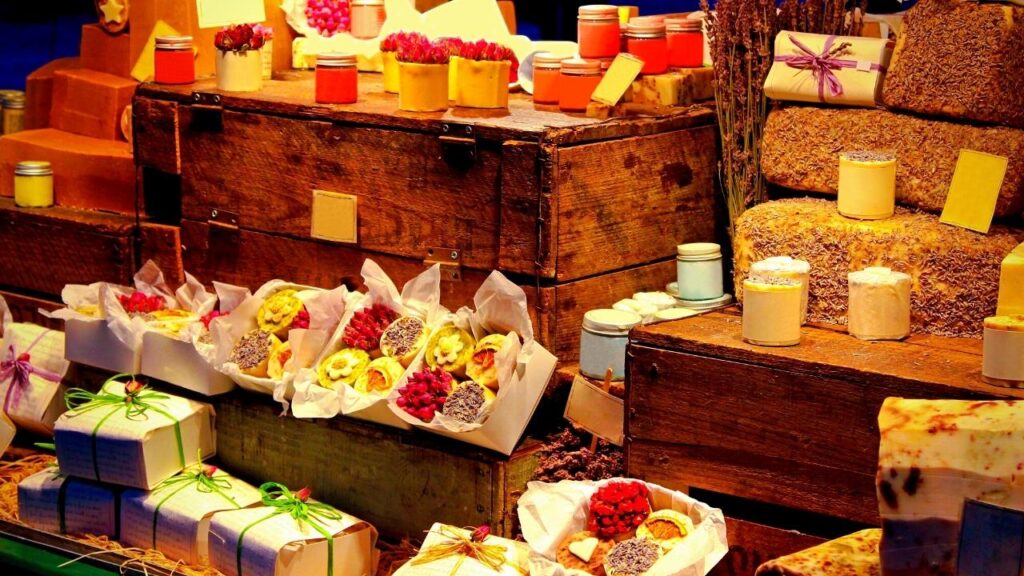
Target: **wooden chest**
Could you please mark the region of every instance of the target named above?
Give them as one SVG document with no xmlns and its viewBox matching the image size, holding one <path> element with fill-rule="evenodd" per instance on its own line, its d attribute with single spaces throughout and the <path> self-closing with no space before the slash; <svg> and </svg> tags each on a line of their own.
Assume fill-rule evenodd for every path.
<svg viewBox="0 0 1024 576">
<path fill-rule="evenodd" d="M 629 350 L 627 400 L 627 469 L 630 474 L 676 488 L 695 490 L 719 500 L 727 516 L 738 516 L 750 507 L 773 510 L 764 523 L 783 527 L 791 516 L 809 516 L 798 528 L 813 536 L 835 537 L 863 526 L 879 524 L 875 484 L 879 439 L 877 415 L 885 397 L 894 396 L 913 398 L 1023 398 L 1024 391 L 986 385 L 981 378 L 981 341 L 916 334 L 903 342 L 864 342 L 849 336 L 840 326 L 807 326 L 800 346 L 774 349 L 749 345 L 741 339 L 741 317 L 735 309 L 634 329 Z M 758 553 L 759 561 L 798 550 L 780 547 L 770 554 Z"/>
<path fill-rule="evenodd" d="M 580 319 L 588 307 L 605 306 L 636 291 L 662 288 L 672 276 L 672 261 L 677 243 L 716 238 L 716 134 L 710 109 L 689 107 L 665 116 L 600 121 L 536 108 L 528 98 L 513 96 L 508 111 L 454 109 L 445 113 L 405 113 L 397 110 L 397 98 L 383 93 L 378 75 L 361 75 L 361 102 L 350 106 L 317 105 L 313 100 L 313 75 L 294 71 L 267 83 L 259 94 L 220 94 L 208 80 L 184 88 L 142 84 L 134 102 L 135 160 L 141 168 L 146 211 L 158 220 L 181 225 L 184 267 L 207 281 L 215 279 L 253 285 L 275 276 L 321 285 L 355 282 L 363 258 L 375 257 L 401 283 L 433 262 L 442 262 L 446 270 L 445 305 L 466 305 L 485 274 L 497 268 L 530 289 L 542 341 L 564 359 L 576 356 Z M 357 241 L 345 244 L 313 238 L 312 229 L 314 189 L 355 197 Z"/>
</svg>

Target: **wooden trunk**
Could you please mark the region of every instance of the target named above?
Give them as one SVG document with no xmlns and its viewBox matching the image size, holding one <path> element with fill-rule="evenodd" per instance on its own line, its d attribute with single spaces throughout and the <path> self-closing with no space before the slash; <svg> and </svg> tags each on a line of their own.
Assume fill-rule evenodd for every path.
<svg viewBox="0 0 1024 576">
<path fill-rule="evenodd" d="M 541 341 L 574 358 L 580 319 L 587 307 L 606 306 L 639 290 L 661 289 L 672 276 L 670 261 L 679 242 L 716 239 L 716 137 L 711 110 L 697 106 L 657 117 L 601 121 L 536 109 L 527 97 L 513 95 L 508 112 L 461 109 L 433 114 L 399 112 L 395 96 L 383 94 L 378 75 L 361 75 L 361 102 L 347 107 L 313 103 L 313 79 L 310 73 L 288 73 L 255 94 L 220 94 L 208 80 L 186 88 L 143 84 L 134 103 L 136 162 L 151 176 L 142 178 L 147 210 L 161 221 L 181 225 L 185 267 L 205 280 L 256 282 L 259 278 L 282 277 L 326 286 L 357 277 L 359 265 L 365 256 L 394 264 L 386 269 L 402 281 L 432 262 L 443 261 L 448 279 L 461 278 L 462 285 L 444 287 L 451 304 L 467 304 L 479 281 L 496 268 L 532 290 L 540 333 L 563 339 Z M 315 240 L 312 230 L 314 189 L 355 196 L 358 239 L 353 244 Z M 179 206 L 166 207 L 167 198 L 180 195 Z M 658 270 L 658 274 L 636 274 L 635 270 Z M 157 213 L 159 203 L 174 216 Z"/>
<path fill-rule="evenodd" d="M 1024 391 L 992 386 L 981 381 L 981 341 L 916 335 L 902 342 L 864 342 L 849 336 L 840 326 L 805 326 L 801 345 L 787 348 L 769 348 L 750 345 L 741 339 L 741 317 L 734 308 L 678 321 L 651 325 L 634 330 L 629 347 L 627 405 L 627 471 L 632 475 L 678 489 L 697 489 L 866 525 L 879 525 L 875 483 L 879 438 L 877 415 L 885 397 L 894 396 L 913 398 L 1023 398 Z"/>
</svg>

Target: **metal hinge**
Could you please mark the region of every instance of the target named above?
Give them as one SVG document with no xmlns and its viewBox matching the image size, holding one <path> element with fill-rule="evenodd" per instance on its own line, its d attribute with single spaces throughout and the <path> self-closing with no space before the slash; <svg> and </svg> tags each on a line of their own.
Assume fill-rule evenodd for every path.
<svg viewBox="0 0 1024 576">
<path fill-rule="evenodd" d="M 433 248 L 428 248 L 426 257 L 423 264 L 428 267 L 438 264 L 440 265 L 441 276 L 442 280 L 455 281 L 461 281 L 461 250 L 454 248 L 444 248 L 437 247 Z"/>
<path fill-rule="evenodd" d="M 446 162 L 460 168 L 468 168 L 475 163 L 477 156 L 477 144 L 475 128 L 471 125 L 463 125 L 451 123 L 444 123 L 441 128 L 442 134 L 439 138 L 442 148 L 442 153 Z"/>
<path fill-rule="evenodd" d="M 235 232 L 239 230 L 239 216 L 235 213 L 219 209 L 212 209 L 208 221 L 211 230 L 216 229 Z"/>
<path fill-rule="evenodd" d="M 192 92 L 191 118 L 190 129 L 200 131 L 221 131 L 223 128 L 223 110 L 221 94 L 199 92 Z"/>
</svg>

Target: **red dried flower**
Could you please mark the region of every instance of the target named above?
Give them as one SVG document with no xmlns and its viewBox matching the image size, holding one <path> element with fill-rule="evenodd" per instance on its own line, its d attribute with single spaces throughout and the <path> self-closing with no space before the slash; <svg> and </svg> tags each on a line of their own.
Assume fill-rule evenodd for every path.
<svg viewBox="0 0 1024 576">
<path fill-rule="evenodd" d="M 412 32 L 398 31 L 390 34 L 380 41 L 380 50 L 383 52 L 396 52 L 401 44 L 412 41 L 429 41 L 425 36 L 418 32 Z"/>
<path fill-rule="evenodd" d="M 649 492 L 645 484 L 638 482 L 610 482 L 596 491 L 590 498 L 590 517 L 588 529 L 602 538 L 611 538 L 628 533 L 637 528 L 650 514 Z"/>
<path fill-rule="evenodd" d="M 442 42 L 432 42 L 424 38 L 409 38 L 408 40 L 399 44 L 396 57 L 399 62 L 426 64 L 445 64 L 449 62 L 450 54 L 447 47 Z"/>
<path fill-rule="evenodd" d="M 229 51 L 242 52 L 250 50 L 257 50 L 263 47 L 269 36 L 267 29 L 259 25 L 249 24 L 242 24 L 238 25 L 232 25 L 224 28 L 216 34 L 214 43 L 216 48 L 223 51 Z"/>
<path fill-rule="evenodd" d="M 436 42 L 442 46 L 443 48 L 447 50 L 450 56 L 460 56 L 465 44 L 465 43 L 462 39 L 455 37 L 446 37 L 442 38 L 439 38 Z"/>
<path fill-rule="evenodd" d="M 146 386 L 138 380 L 132 379 L 125 384 L 125 393 L 129 398 L 134 396 L 141 392 Z"/>
<path fill-rule="evenodd" d="M 215 318 L 227 316 L 231 313 L 229 312 L 222 312 L 214 310 L 204 315 L 200 320 L 208 331 L 209 330 L 210 324 Z"/>
<path fill-rule="evenodd" d="M 350 348 L 355 348 L 369 352 L 378 349 L 380 344 L 380 338 L 385 329 L 398 318 L 398 314 L 393 310 L 382 304 L 374 304 L 373 306 L 359 310 L 353 316 L 343 334 L 343 343 Z M 308 313 L 307 315 L 307 327 L 308 325 Z M 292 327 L 297 327 L 294 323 Z"/>
<path fill-rule="evenodd" d="M 310 325 L 310 315 L 304 305 L 293 320 L 291 325 L 291 329 L 308 329 Z"/>
<path fill-rule="evenodd" d="M 474 530 L 471 536 L 471 540 L 474 542 L 480 543 L 484 542 L 491 532 L 490 526 L 485 524 L 480 526 Z"/>
<path fill-rule="evenodd" d="M 158 295 L 147 295 L 139 291 L 136 291 L 129 295 L 122 294 L 117 296 L 118 301 L 127 313 L 132 314 L 145 314 L 155 312 L 163 309 L 167 306 L 164 298 Z"/>
<path fill-rule="evenodd" d="M 431 422 L 436 412 L 442 409 L 452 389 L 453 379 L 451 375 L 440 368 L 432 369 L 426 369 L 412 375 L 405 386 L 399 389 L 399 397 L 396 401 L 397 405 L 408 413 L 425 422 Z"/>
<path fill-rule="evenodd" d="M 217 473 L 218 469 L 215 465 L 204 465 L 202 468 L 202 474 L 209 478 L 211 478 Z"/>
<path fill-rule="evenodd" d="M 295 492 L 295 497 L 301 501 L 304 502 L 308 501 L 311 496 L 311 488 L 307 486 Z"/>
<path fill-rule="evenodd" d="M 348 0 L 308 0 L 305 11 L 305 15 L 309 26 L 317 30 L 322 36 L 329 37 L 350 30 L 350 8 Z"/>
<path fill-rule="evenodd" d="M 511 49 L 500 44 L 488 42 L 484 40 L 477 40 L 477 41 L 464 43 L 459 54 L 460 57 L 470 60 L 481 61 L 511 61 L 515 58 Z"/>
</svg>

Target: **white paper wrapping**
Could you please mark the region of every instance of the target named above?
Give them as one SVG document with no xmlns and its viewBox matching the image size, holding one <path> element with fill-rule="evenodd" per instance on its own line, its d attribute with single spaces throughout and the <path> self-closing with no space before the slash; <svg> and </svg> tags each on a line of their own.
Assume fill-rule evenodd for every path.
<svg viewBox="0 0 1024 576">
<path fill-rule="evenodd" d="M 136 373 L 140 370 L 141 350 L 131 348 L 123 343 L 109 327 L 106 321 L 106 307 L 102 304 L 109 299 L 106 293 L 113 293 L 116 302 L 116 294 L 130 293 L 131 289 L 123 286 L 99 282 L 88 285 L 66 285 L 62 291 L 62 300 L 66 307 L 47 314 L 51 318 L 61 319 L 65 321 L 65 356 L 67 360 L 115 372 L 127 372 Z M 94 309 L 95 314 L 84 314 L 78 310 L 86 307 Z"/>
<path fill-rule="evenodd" d="M 69 362 L 65 359 L 64 332 L 50 330 L 34 324 L 9 322 L 4 325 L 3 336 L 0 340 L 0 394 L 3 410 L 14 424 L 41 435 L 52 434 L 54 422 L 64 410 L 63 392 L 64 388 L 61 380 L 68 370 Z M 31 371 L 26 385 L 16 376 L 15 371 L 27 367 Z M 44 373 L 59 378 L 55 381 L 44 377 Z M 28 354 L 28 360 L 18 359 L 24 354 Z M 20 363 L 22 367 L 15 367 L 15 363 Z"/>
<path fill-rule="evenodd" d="M 307 523 L 301 524 L 287 514 L 280 514 L 267 518 L 273 510 L 264 506 L 217 513 L 212 517 L 209 540 L 211 565 L 226 576 L 311 576 L 327 574 L 327 540 Z M 333 576 L 371 576 L 375 571 L 378 558 L 376 548 L 377 532 L 370 524 L 345 514 L 341 521 L 323 521 L 322 525 L 333 537 L 334 554 Z M 237 553 L 241 532 L 250 526 L 242 541 L 241 570 L 239 574 Z"/>
<path fill-rule="evenodd" d="M 319 386 L 316 369 L 323 360 L 344 347 L 342 340 L 345 329 L 357 311 L 379 304 L 383 305 L 395 311 L 401 316 L 412 316 L 423 320 L 430 330 L 447 312 L 440 304 L 440 265 L 434 265 L 405 284 L 400 294 L 394 283 L 378 264 L 368 258 L 363 265 L 361 273 L 367 288 L 366 296 L 347 311 L 342 321 L 326 346 L 311 367 L 301 371 L 295 380 L 295 395 L 291 412 L 298 418 L 330 418 L 340 414 L 403 429 L 411 429 L 411 425 L 398 418 L 388 407 L 387 398 L 366 394 L 361 394 L 348 386 L 342 386 L 334 391 Z M 399 380 L 399 384 L 403 383 L 417 361 L 414 361 Z M 417 358 L 422 356 L 422 349 Z"/>
<path fill-rule="evenodd" d="M 158 550 L 171 560 L 180 561 L 190 565 L 208 565 L 208 545 L 210 521 L 214 513 L 226 510 L 235 510 L 248 507 L 260 502 L 260 493 L 256 488 L 219 470 L 212 476 L 223 485 L 218 491 L 212 491 L 193 481 L 172 482 L 151 492 L 136 490 L 125 490 L 121 500 L 121 543 L 126 546 Z"/>
<path fill-rule="evenodd" d="M 57 467 L 38 472 L 24 479 L 18 486 L 18 512 L 20 520 L 37 529 L 53 533 L 65 533 L 75 535 L 92 534 L 118 538 L 117 529 L 116 505 L 119 489 L 101 485 L 60 475 Z"/>
<path fill-rule="evenodd" d="M 543 395 L 558 360 L 534 339 L 534 335 L 523 290 L 497 271 L 493 271 L 480 287 L 474 297 L 475 312 L 466 307 L 439 320 L 436 327 L 450 323 L 471 332 L 477 340 L 489 334 L 500 333 L 506 334 L 505 345 L 495 355 L 495 363 L 498 368 L 499 391 L 480 421 L 468 424 L 449 418 L 438 412 L 430 423 L 426 423 L 406 412 L 396 404 L 400 388 L 406 384 L 407 376 L 427 367 L 421 353 L 388 398 L 391 411 L 409 425 L 509 455 L 518 443 Z"/>
<path fill-rule="evenodd" d="M 180 454 L 174 422 L 151 408 L 143 414 L 129 417 L 123 406 L 105 406 L 89 411 L 68 411 L 56 421 L 54 433 L 57 455 L 62 474 L 118 485 L 148 490 L 192 465 L 215 454 L 214 410 L 210 405 L 167 394 L 165 399 L 148 401 L 179 421 L 181 436 Z M 102 386 L 104 391 L 121 396 L 125 395 L 123 382 L 109 381 Z"/>
<path fill-rule="evenodd" d="M 554 560 L 559 545 L 571 535 L 587 529 L 590 496 L 600 487 L 610 482 L 635 480 L 613 479 L 597 482 L 563 481 L 556 483 L 530 482 L 518 503 L 517 509 L 524 538 L 531 548 L 531 576 L 569 576 L 568 571 Z M 681 492 L 669 490 L 655 484 L 645 483 L 649 489 L 652 510 L 671 509 L 688 515 L 696 528 L 684 541 L 664 556 L 647 572 L 645 576 L 705 576 L 728 552 L 725 521 L 721 511 L 691 498 Z"/>
<path fill-rule="evenodd" d="M 496 571 L 481 563 L 474 558 L 462 557 L 462 564 L 457 573 L 460 576 L 522 576 L 529 568 L 529 548 L 524 543 L 494 536 L 490 536 L 483 542 L 488 545 L 499 545 L 505 548 L 506 563 L 502 567 L 500 571 Z M 412 561 L 407 562 L 396 571 L 393 576 L 448 576 L 460 560 L 458 555 L 414 566 Z M 446 526 L 441 523 L 435 523 L 428 533 L 420 549 L 420 553 L 435 545 L 447 543 L 450 539 L 440 532 Z M 448 525 L 447 528 L 468 536 L 470 531 Z"/>
</svg>

